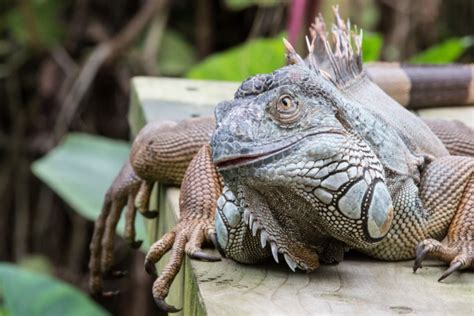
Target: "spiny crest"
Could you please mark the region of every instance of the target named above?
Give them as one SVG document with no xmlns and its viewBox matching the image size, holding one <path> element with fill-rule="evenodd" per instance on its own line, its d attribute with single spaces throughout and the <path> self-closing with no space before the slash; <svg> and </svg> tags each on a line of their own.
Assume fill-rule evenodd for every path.
<svg viewBox="0 0 474 316">
<path fill-rule="evenodd" d="M 356 26 L 352 31 L 349 18 L 345 24 L 338 13 L 338 6 L 334 6 L 333 10 L 335 17 L 335 22 L 332 26 L 331 31 L 331 43 L 326 30 L 326 24 L 321 14 L 315 18 L 315 22 L 311 25 L 310 30 L 311 40 L 306 36 L 306 42 L 309 53 L 305 61 L 297 54 L 295 50 L 288 41 L 284 40 L 284 43 L 287 50 L 286 56 L 287 64 L 294 64 L 305 65 L 334 83 L 339 87 L 343 87 L 347 85 L 362 74 L 363 67 L 362 58 L 362 41 L 363 33 L 361 29 L 359 33 Z"/>
</svg>

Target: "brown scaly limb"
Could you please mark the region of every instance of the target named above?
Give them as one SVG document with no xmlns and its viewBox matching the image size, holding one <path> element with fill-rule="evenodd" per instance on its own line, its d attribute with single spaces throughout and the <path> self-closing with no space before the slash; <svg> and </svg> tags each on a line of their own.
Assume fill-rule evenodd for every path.
<svg viewBox="0 0 474 316">
<path fill-rule="evenodd" d="M 422 262 L 426 256 L 431 256 L 446 262 L 451 266 L 440 276 L 439 281 L 444 279 L 455 271 L 474 267 L 474 232 L 472 228 L 474 224 L 474 161 L 471 157 L 455 156 L 448 156 L 430 164 L 425 172 L 421 186 L 422 198 L 427 209 L 436 209 L 440 214 L 433 214 L 432 230 L 438 230 L 437 226 L 445 226 L 444 222 L 449 221 L 448 212 L 444 213 L 444 210 L 455 207 L 456 211 L 450 222 L 446 237 L 440 243 L 439 238 L 428 238 L 421 241 L 416 249 L 416 258 L 413 269 L 415 273 L 422 266 Z"/>
<path fill-rule="evenodd" d="M 126 239 L 132 247 L 139 247 L 142 241 L 135 241 L 134 218 L 134 208 L 132 202 L 140 184 L 140 180 L 135 174 L 129 162 L 127 162 L 122 168 L 112 185 L 106 194 L 101 213 L 95 223 L 95 228 L 90 247 L 91 255 L 89 265 L 91 276 L 89 285 L 92 293 L 97 294 L 102 292 L 102 273 L 105 272 L 113 260 L 112 255 L 115 233 L 115 229 L 122 209 L 127 203 L 127 220 Z M 106 292 L 106 296 L 114 294 L 114 292 Z"/>
<path fill-rule="evenodd" d="M 207 143 L 214 127 L 214 121 L 211 117 L 203 119 L 193 119 L 179 123 L 172 122 L 150 123 L 138 135 L 132 147 L 131 158 L 133 165 L 127 161 L 112 184 L 105 197 L 101 213 L 96 221 L 94 233 L 90 247 L 91 254 L 89 268 L 91 272 L 90 285 L 91 293 L 96 294 L 102 293 L 109 296 L 117 292 L 103 292 L 102 275 L 109 270 L 113 262 L 113 255 L 115 230 L 123 208 L 127 205 L 125 231 L 125 238 L 133 248 L 137 248 L 141 245 L 141 241 L 136 241 L 134 222 L 137 209 L 144 216 L 149 218 L 156 216 L 157 212 L 148 210 L 151 189 L 156 180 L 164 184 L 178 185 L 182 180 L 186 169 L 192 159 L 203 145 Z M 133 158 L 137 155 L 143 158 Z"/>
<path fill-rule="evenodd" d="M 204 253 L 202 249 L 203 242 L 212 242 L 215 233 L 214 226 L 214 219 L 217 200 L 222 190 L 221 180 L 212 162 L 209 145 L 205 145 L 199 151 L 190 164 L 184 176 L 181 188 L 179 204 L 180 208 L 180 219 L 177 225 L 172 231 L 167 233 L 159 240 L 152 245 L 145 259 L 145 265 L 147 272 L 153 275 L 157 276 L 155 265 L 167 251 L 171 250 L 170 259 L 153 285 L 153 294 L 156 304 L 163 310 L 170 312 L 180 311 L 173 306 L 168 305 L 164 300 L 168 294 L 169 288 L 181 266 L 185 253 L 192 258 L 208 261 L 215 261 L 220 260 L 220 256 L 214 256 Z"/>
</svg>

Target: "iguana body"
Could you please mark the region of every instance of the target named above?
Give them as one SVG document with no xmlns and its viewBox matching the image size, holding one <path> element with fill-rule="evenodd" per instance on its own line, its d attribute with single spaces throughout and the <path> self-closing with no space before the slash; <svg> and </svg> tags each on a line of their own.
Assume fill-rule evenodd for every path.
<svg viewBox="0 0 474 316">
<path fill-rule="evenodd" d="M 181 186 L 179 224 L 152 246 L 146 257 L 145 267 L 150 274 L 157 274 L 154 265 L 171 248 L 171 259 L 153 285 L 153 294 L 158 305 L 169 312 L 177 310 L 164 302 L 170 285 L 181 265 L 185 253 L 196 259 L 219 260 L 201 251 L 204 241 L 213 241 L 225 256 L 247 264 L 273 257 L 278 261 L 283 257 L 291 269 L 315 270 L 321 262 L 341 261 L 346 249 L 353 248 L 383 260 L 398 260 L 416 258 L 415 270 L 428 253 L 451 264 L 442 279 L 456 270 L 473 267 L 474 249 L 474 131 L 461 124 L 433 122 L 425 123 L 401 106 L 369 80 L 362 68 L 359 49 L 353 53 L 347 28 L 336 14 L 335 38 L 336 46 L 333 52 L 327 41 L 323 22 L 319 19 L 313 26 L 309 57 L 305 63 L 289 45 L 287 57 L 289 65 L 267 75 L 258 75 L 245 81 L 237 91 L 234 100 L 220 103 L 215 112 L 216 119 L 209 118 L 193 119 L 179 123 L 149 123 L 134 140 L 129 164 L 125 165 L 106 196 L 103 212 L 97 221 L 91 248 L 91 287 L 94 293 L 101 291 L 101 273 L 111 267 L 114 232 L 122 207 L 127 205 L 127 221 L 126 238 L 135 245 L 133 226 L 135 207 L 146 216 L 154 215 L 147 209 L 151 190 L 155 181 Z M 455 86 L 465 92 L 464 100 L 469 100 L 470 77 Z M 453 95 L 447 92 L 446 99 L 452 101 Z M 357 35 L 352 42 L 361 43 Z"/>
</svg>

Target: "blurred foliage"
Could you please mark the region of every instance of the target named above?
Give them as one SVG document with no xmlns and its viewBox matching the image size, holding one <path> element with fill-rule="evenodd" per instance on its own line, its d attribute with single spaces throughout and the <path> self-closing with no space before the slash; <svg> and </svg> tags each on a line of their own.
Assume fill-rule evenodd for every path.
<svg viewBox="0 0 474 316">
<path fill-rule="evenodd" d="M 283 33 L 275 38 L 269 39 L 259 39 L 251 40 L 247 42 L 220 53 L 213 54 L 202 62 L 192 68 L 186 75 L 187 78 L 196 79 L 208 79 L 234 81 L 241 81 L 250 76 L 260 73 L 269 73 L 284 65 L 285 50 L 282 41 Z"/>
<path fill-rule="evenodd" d="M 46 47 L 52 47 L 60 42 L 64 34 L 64 28 L 58 16 L 64 6 L 64 2 L 60 0 L 32 0 L 25 1 L 23 5 L 16 6 L 0 15 L 0 19 L 3 23 L 0 22 L 0 31 L 4 28 L 9 29 L 15 39 L 21 44 L 26 44 L 31 41 L 36 42 L 35 44 Z M 32 35 L 36 38 L 31 38 Z"/>
<path fill-rule="evenodd" d="M 251 40 L 243 44 L 222 52 L 217 53 L 212 55 L 191 69 L 186 75 L 187 78 L 194 79 L 205 79 L 235 81 L 241 81 L 250 76 L 260 73 L 269 73 L 284 65 L 285 49 L 281 39 L 286 35 L 282 34 L 272 39 L 259 39 Z M 382 38 L 380 34 L 376 33 L 365 33 L 363 39 L 363 55 L 364 61 L 376 61 L 380 56 L 382 44 Z"/>
<path fill-rule="evenodd" d="M 164 34 L 161 44 L 161 48 L 157 57 L 157 65 L 161 74 L 167 76 L 178 76 L 184 73 L 195 64 L 196 60 L 193 51 L 192 45 L 179 33 L 173 30 L 167 29 Z"/>
<path fill-rule="evenodd" d="M 232 10 L 241 10 L 257 5 L 255 6 L 265 7 L 274 6 L 282 3 L 283 2 L 287 2 L 289 1 L 275 0 L 225 0 L 225 3 L 226 7 Z"/>
<path fill-rule="evenodd" d="M 383 41 L 382 35 L 378 33 L 370 32 L 364 32 L 363 37 L 362 48 L 363 52 L 362 56 L 364 62 L 375 61 L 379 60 L 381 52 Z"/>
<path fill-rule="evenodd" d="M 92 135 L 77 133 L 68 134 L 62 143 L 42 158 L 33 163 L 32 170 L 35 175 L 47 184 L 65 201 L 80 214 L 87 219 L 94 221 L 100 213 L 104 196 L 107 190 L 129 155 L 129 146 L 127 142 L 114 140 Z M 136 223 L 136 231 L 138 239 L 146 240 L 142 217 L 137 216 Z M 123 216 L 118 225 L 118 231 L 123 234 L 124 226 Z"/>
<path fill-rule="evenodd" d="M 47 257 L 40 255 L 33 255 L 22 258 L 18 263 L 20 267 L 30 271 L 39 273 L 43 274 L 52 275 L 54 270 L 54 268 L 51 263 L 48 259 Z"/>
<path fill-rule="evenodd" d="M 474 44 L 474 36 L 466 36 L 468 37 L 456 38 L 450 38 L 423 51 L 410 58 L 409 62 L 414 63 L 425 63 L 438 64 L 455 62 L 464 53 L 466 49 Z"/>
<path fill-rule="evenodd" d="M 86 296 L 78 290 L 52 277 L 18 268 L 13 265 L 5 263 L 0 263 L 0 315 L 75 315 L 79 316 L 86 315 L 106 315 L 108 314 Z"/>
<path fill-rule="evenodd" d="M 269 73 L 284 65 L 284 58 L 285 50 L 281 40 L 284 34 L 275 38 L 269 39 L 255 39 L 222 52 L 216 53 L 210 56 L 202 62 L 191 68 L 186 77 L 192 79 L 202 79 L 235 81 L 241 81 L 250 76 L 260 73 Z M 474 41 L 474 37 L 464 37 L 462 38 L 452 38 L 421 52 L 409 60 L 413 63 L 446 63 L 455 62 L 469 46 L 473 45 Z M 380 59 L 383 41 L 382 35 L 374 32 L 364 32 L 362 45 L 364 62 L 376 61 Z"/>
</svg>

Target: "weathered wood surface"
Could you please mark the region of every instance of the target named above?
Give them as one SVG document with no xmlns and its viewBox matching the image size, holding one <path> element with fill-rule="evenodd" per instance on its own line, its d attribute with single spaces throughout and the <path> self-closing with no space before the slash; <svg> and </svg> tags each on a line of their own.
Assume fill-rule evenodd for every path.
<svg viewBox="0 0 474 316">
<path fill-rule="evenodd" d="M 308 274 L 301 271 L 294 273 L 283 263 L 279 265 L 272 263 L 251 266 L 239 264 L 227 259 L 216 263 L 201 262 L 187 259 L 170 292 L 168 302 L 183 308 L 182 315 L 277 315 L 283 314 L 300 315 L 329 314 L 418 314 L 441 315 L 474 315 L 474 276 L 472 272 L 455 274 L 441 283 L 436 281 L 446 266 L 438 262 L 427 262 L 422 270 L 414 274 L 412 270 L 413 261 L 393 262 L 380 262 L 358 254 L 351 254 L 339 265 L 324 265 L 314 273 Z M 238 84 L 177 79 L 147 78 L 133 79 L 133 91 L 130 118 L 133 133 L 137 132 L 146 121 L 179 119 L 199 115 L 211 115 L 214 107 L 219 101 L 231 98 Z M 179 190 L 175 188 L 161 188 L 158 194 L 160 217 L 158 222 L 149 225 L 149 235 L 152 242 L 175 225 L 178 217 L 178 202 Z M 449 112 L 425 110 L 420 115 L 427 111 L 429 117 L 458 118 L 474 127 L 474 107 Z M 159 264 L 159 268 L 166 262 L 166 258 Z"/>
</svg>

